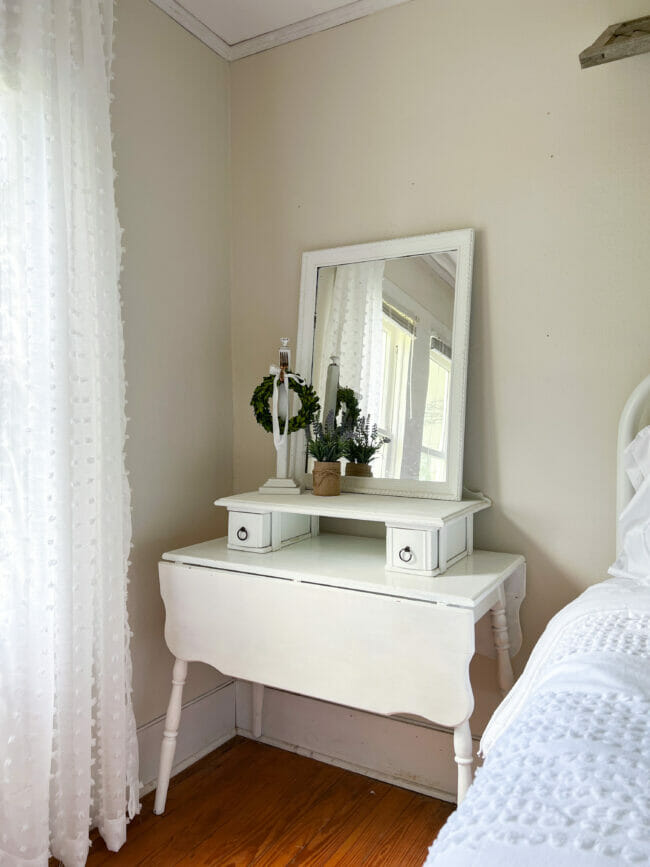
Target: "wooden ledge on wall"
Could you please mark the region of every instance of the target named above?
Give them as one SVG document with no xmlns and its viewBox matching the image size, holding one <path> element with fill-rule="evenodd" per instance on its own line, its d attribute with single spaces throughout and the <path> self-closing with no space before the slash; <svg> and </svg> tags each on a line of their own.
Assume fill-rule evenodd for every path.
<svg viewBox="0 0 650 867">
<path fill-rule="evenodd" d="M 650 51 L 650 15 L 610 26 L 603 32 L 593 44 L 580 53 L 579 57 L 581 66 L 583 69 Z"/>
</svg>

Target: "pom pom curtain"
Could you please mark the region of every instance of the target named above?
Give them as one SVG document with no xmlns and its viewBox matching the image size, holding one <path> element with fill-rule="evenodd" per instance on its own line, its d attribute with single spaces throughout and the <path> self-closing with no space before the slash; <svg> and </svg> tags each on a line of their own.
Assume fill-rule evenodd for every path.
<svg viewBox="0 0 650 867">
<path fill-rule="evenodd" d="M 126 576 L 130 534 L 129 495 L 123 456 L 125 422 L 122 331 L 118 283 L 121 249 L 115 205 L 109 109 L 113 16 L 113 0 L 0 0 L 0 864 L 46 866 L 49 851 L 68 867 L 85 864 L 90 824 L 95 824 L 112 850 L 124 842 L 127 819 L 138 811 L 137 749 L 130 693 L 131 674 L 126 613 Z"/>
<path fill-rule="evenodd" d="M 337 266 L 332 291 L 322 294 L 319 299 L 318 317 L 325 325 L 322 341 L 320 375 L 317 390 L 320 395 L 325 395 L 328 363 L 332 355 L 339 356 L 340 382 L 361 395 L 360 401 L 362 414 L 376 421 L 380 420 L 383 370 L 382 296 L 385 262 L 380 260 Z"/>
</svg>

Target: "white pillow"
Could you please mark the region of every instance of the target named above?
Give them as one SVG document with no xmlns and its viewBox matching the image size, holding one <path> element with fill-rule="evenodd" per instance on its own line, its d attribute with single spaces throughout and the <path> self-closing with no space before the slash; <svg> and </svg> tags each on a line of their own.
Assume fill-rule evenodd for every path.
<svg viewBox="0 0 650 867">
<path fill-rule="evenodd" d="M 638 491 L 644 481 L 650 474 L 650 425 L 642 429 L 628 446 L 624 453 L 624 463 L 626 471 L 634 488 Z"/>
<path fill-rule="evenodd" d="M 626 469 L 632 483 L 636 489 L 635 494 L 619 517 L 619 522 L 622 538 L 622 549 L 616 561 L 609 569 L 609 574 L 615 577 L 623 577 L 637 579 L 650 579 L 650 425 L 641 431 L 626 450 Z"/>
</svg>

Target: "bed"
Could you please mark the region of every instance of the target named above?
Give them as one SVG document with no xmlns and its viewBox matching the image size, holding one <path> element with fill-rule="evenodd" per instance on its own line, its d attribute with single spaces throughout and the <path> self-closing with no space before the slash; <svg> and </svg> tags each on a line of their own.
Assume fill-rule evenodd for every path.
<svg viewBox="0 0 650 867">
<path fill-rule="evenodd" d="M 619 429 L 617 494 L 617 559 L 609 571 L 611 577 L 591 587 L 552 619 L 534 650 L 518 682 L 494 714 L 480 742 L 484 762 L 460 807 L 450 818 L 429 852 L 425 867 L 566 867 L 630 865 L 650 865 L 650 428 L 641 425 L 650 405 L 650 375 L 634 390 L 622 414 Z"/>
</svg>

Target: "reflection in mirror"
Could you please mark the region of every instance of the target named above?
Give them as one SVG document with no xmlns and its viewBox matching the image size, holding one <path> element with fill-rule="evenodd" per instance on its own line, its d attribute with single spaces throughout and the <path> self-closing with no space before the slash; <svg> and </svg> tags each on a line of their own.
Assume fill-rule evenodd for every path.
<svg viewBox="0 0 650 867">
<path fill-rule="evenodd" d="M 325 395 L 328 366 L 332 356 L 339 357 L 340 386 L 352 388 L 357 394 L 362 414 L 378 425 L 379 431 L 391 439 L 381 450 L 373 463 L 373 477 L 443 483 L 447 481 L 452 343 L 458 250 L 447 251 L 339 265 L 318 267 L 312 380 L 319 395 Z"/>
</svg>

